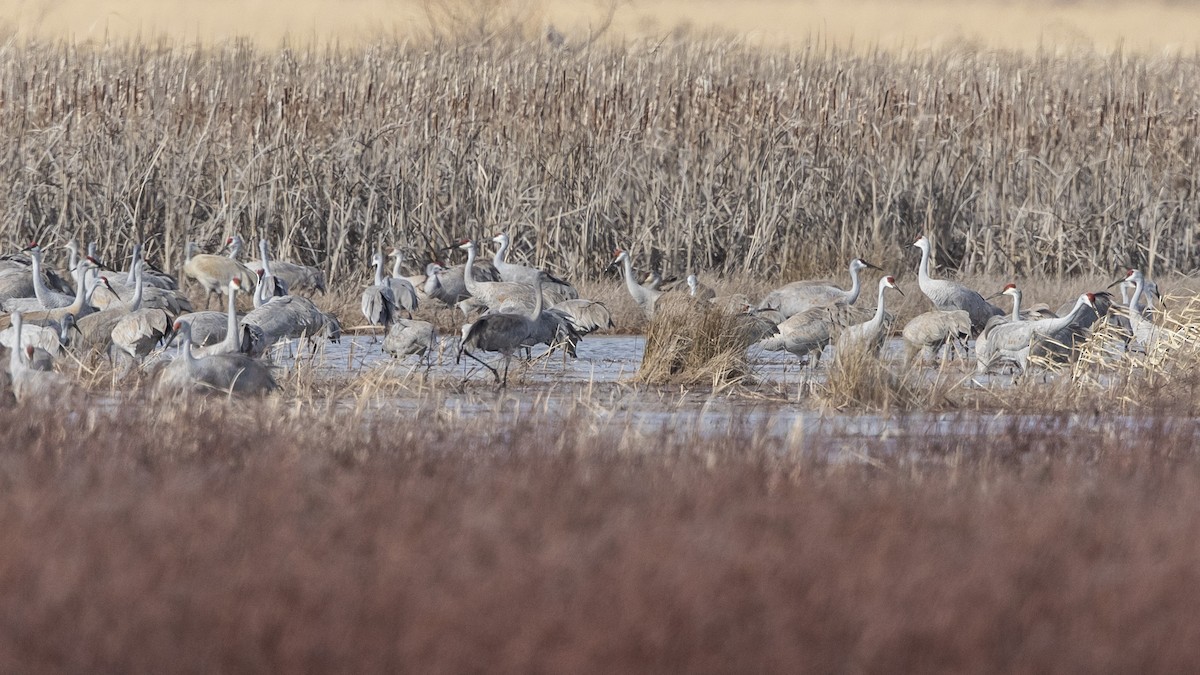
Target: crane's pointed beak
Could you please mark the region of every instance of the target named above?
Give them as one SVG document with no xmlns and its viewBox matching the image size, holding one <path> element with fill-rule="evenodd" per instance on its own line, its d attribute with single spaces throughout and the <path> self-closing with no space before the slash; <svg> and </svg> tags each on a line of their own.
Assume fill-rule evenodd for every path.
<svg viewBox="0 0 1200 675">
<path fill-rule="evenodd" d="M 1003 296 L 1003 291 L 996 293 L 986 297 L 984 301 L 990 301 L 994 299 L 999 298 L 1002 294 Z"/>
<path fill-rule="evenodd" d="M 1125 281 L 1129 277 L 1125 276 L 1118 279 L 1109 284 L 1105 289 L 1109 289 Z"/>
<path fill-rule="evenodd" d="M 882 268 L 864 260 L 861 262 L 863 262 L 866 268 L 875 270 L 879 271 L 883 271 Z"/>
<path fill-rule="evenodd" d="M 896 290 L 899 294 L 903 296 L 904 294 L 904 292 L 897 286 L 893 286 L 894 290 Z"/>
</svg>

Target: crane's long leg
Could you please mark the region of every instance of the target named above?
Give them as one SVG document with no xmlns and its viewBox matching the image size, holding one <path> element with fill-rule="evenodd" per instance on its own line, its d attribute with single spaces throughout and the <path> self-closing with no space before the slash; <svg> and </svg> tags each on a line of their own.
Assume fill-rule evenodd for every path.
<svg viewBox="0 0 1200 675">
<path fill-rule="evenodd" d="M 470 352 L 465 349 L 461 349 L 459 354 L 465 354 L 472 359 L 476 361 L 493 373 L 498 383 L 500 382 L 500 376 L 496 369 L 480 359 Z M 506 358 L 505 381 L 507 376 L 507 358 Z"/>
<path fill-rule="evenodd" d="M 507 378 L 509 370 L 509 366 L 511 358 L 510 354 L 505 354 L 504 376 L 500 387 L 507 387 Z"/>
</svg>

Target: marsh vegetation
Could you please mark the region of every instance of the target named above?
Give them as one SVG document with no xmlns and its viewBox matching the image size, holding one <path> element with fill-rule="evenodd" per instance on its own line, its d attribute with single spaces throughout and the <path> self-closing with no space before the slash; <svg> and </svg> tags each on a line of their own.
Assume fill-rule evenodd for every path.
<svg viewBox="0 0 1200 675">
<path fill-rule="evenodd" d="M 314 305 L 344 326 L 343 341 L 274 355 L 278 391 L 263 399 L 156 396 L 154 368 L 71 353 L 55 367 L 68 384 L 45 396 L 0 399 L 0 585 L 7 628 L 0 643 L 3 670 L 213 670 L 788 671 L 801 670 L 1181 670 L 1196 662 L 1194 631 L 1200 394 L 1196 265 L 1200 58 L 1081 50 L 855 49 L 817 41 L 788 49 L 678 29 L 650 40 L 547 35 L 520 26 L 484 36 L 440 32 L 408 40 L 298 41 L 266 50 L 249 41 L 80 43 L 13 38 L 0 61 L 0 237 L 13 251 L 37 240 L 58 269 L 67 240 L 98 242 L 97 256 L 118 266 L 136 242 L 152 265 L 178 272 L 189 240 L 212 254 L 232 235 L 269 240 L 276 257 L 316 267 L 330 283 Z M 548 270 L 609 308 L 615 327 L 584 338 L 574 360 L 558 354 L 517 365 L 503 390 L 471 362 L 454 363 L 464 313 L 429 299 L 415 312 L 443 337 L 423 359 L 387 359 L 358 312 L 377 246 L 397 246 L 415 278 L 465 236 L 485 242 L 501 230 L 514 236 L 510 260 Z M 1135 267 L 1159 279 L 1158 335 L 1137 350 L 1113 327 L 1098 328 L 1065 363 L 1035 358 L 1028 373 L 976 373 L 974 360 L 902 360 L 898 329 L 930 306 L 916 287 L 913 239 L 927 233 L 938 245 L 937 271 L 990 295 L 1018 280 L 1029 302 L 1059 306 Z M 845 263 L 861 255 L 898 282 L 881 348 L 810 365 L 757 350 L 760 325 L 744 311 L 783 283 L 826 275 L 844 287 Z M 660 298 L 652 319 L 608 266 L 616 249 L 632 250 L 639 275 L 697 276 L 721 302 L 708 303 L 676 290 Z M 184 292 L 198 309 L 208 297 L 194 285 Z"/>
</svg>

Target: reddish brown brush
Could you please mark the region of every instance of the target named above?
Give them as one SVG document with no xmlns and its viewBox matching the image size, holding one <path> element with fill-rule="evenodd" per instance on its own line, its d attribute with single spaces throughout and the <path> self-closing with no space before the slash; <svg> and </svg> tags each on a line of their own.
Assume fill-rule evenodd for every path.
<svg viewBox="0 0 1200 675">
<path fill-rule="evenodd" d="M 1194 451 L 1195 424 L 1153 422 L 1133 430 L 1092 425 L 1076 440 L 1058 420 L 931 438 L 926 421 L 898 422 L 891 439 L 810 435 L 796 448 L 743 424 L 733 437 L 706 438 L 686 429 L 645 434 L 608 426 L 598 435 L 582 420 L 530 419 L 519 424 L 409 422 L 287 414 L 268 405 L 241 413 L 224 409 L 68 414 L 28 408 L 0 412 L 7 448 L 0 456 L 0 668 L 7 672 L 82 671 L 388 670 L 525 672 L 890 670 L 913 671 L 1039 670 L 1180 671 L 1200 659 L 1195 607 L 1200 598 L 1200 463 Z"/>
</svg>

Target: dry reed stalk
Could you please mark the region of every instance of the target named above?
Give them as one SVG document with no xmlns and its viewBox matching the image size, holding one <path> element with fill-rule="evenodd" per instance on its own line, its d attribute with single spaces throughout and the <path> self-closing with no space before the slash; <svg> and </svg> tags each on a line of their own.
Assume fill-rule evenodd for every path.
<svg viewBox="0 0 1200 675">
<path fill-rule="evenodd" d="M 962 50 L 903 53 L 760 49 L 700 38 L 676 37 L 647 52 L 641 45 L 600 45 L 567 55 L 542 41 L 376 43 L 348 48 L 305 46 L 265 53 L 240 42 L 214 47 L 133 44 L 106 46 L 14 41 L 0 67 L 0 150 L 8 159 L 0 173 L 13 198 L 0 205 L 0 236 L 14 243 L 36 238 L 57 245 L 72 236 L 100 241 L 102 257 L 118 261 L 135 241 L 147 240 L 150 261 L 177 270 L 186 239 L 213 248 L 227 234 L 270 237 L 280 257 L 318 265 L 335 281 L 365 278 L 367 254 L 378 238 L 411 245 L 421 265 L 452 237 L 512 229 L 515 257 L 576 280 L 597 277 L 616 243 L 659 252 L 666 272 L 750 273 L 780 282 L 839 267 L 850 257 L 908 260 L 908 245 L 919 231 L 935 236 L 943 268 L 1017 276 L 1045 269 L 1054 275 L 1105 274 L 1121 263 L 1147 268 L 1148 273 L 1192 269 L 1200 263 L 1193 230 L 1200 217 L 1200 169 L 1190 159 L 1197 131 L 1196 57 L 1104 57 L 1084 52 L 1063 56 Z"/>
</svg>

